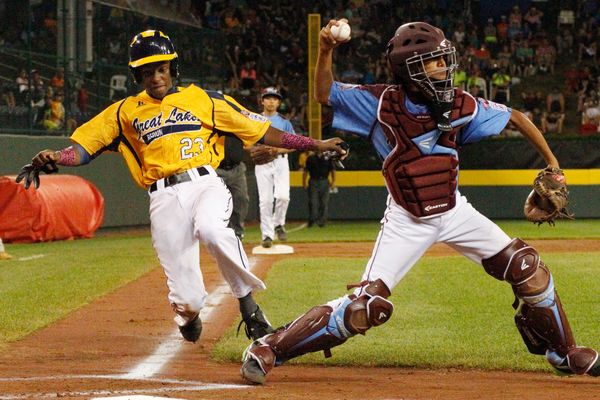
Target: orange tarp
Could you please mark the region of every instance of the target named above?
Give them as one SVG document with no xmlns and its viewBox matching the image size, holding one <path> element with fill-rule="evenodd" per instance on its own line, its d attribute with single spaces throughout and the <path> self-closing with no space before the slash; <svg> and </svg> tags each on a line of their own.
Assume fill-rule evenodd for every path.
<svg viewBox="0 0 600 400">
<path fill-rule="evenodd" d="M 32 184 L 29 190 L 25 190 L 23 183 L 15 184 L 15 176 L 0 176 L 0 237 L 5 242 L 36 242 L 91 237 L 101 224 L 104 216 L 104 199 L 101 193 L 93 184 L 81 177 L 72 175 L 40 175 L 40 188 L 36 191 Z"/>
</svg>

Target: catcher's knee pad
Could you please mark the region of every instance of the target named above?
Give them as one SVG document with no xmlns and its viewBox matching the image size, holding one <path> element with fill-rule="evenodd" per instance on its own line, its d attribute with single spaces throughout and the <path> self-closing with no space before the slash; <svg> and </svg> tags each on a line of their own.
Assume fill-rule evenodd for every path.
<svg viewBox="0 0 600 400">
<path fill-rule="evenodd" d="M 330 349 L 343 343 L 349 338 L 357 334 L 364 334 L 369 328 L 383 324 L 390 318 L 393 310 L 393 304 L 386 299 L 391 294 L 381 279 L 369 284 L 364 294 L 357 298 L 353 295 L 344 297 L 324 305 L 314 307 L 306 313 L 275 333 L 262 338 L 261 342 L 270 346 L 276 356 L 277 364 L 307 353 L 323 350 L 326 357 L 331 356 Z"/>
<path fill-rule="evenodd" d="M 530 352 L 536 354 L 546 354 L 549 361 L 553 357 L 549 354 L 555 352 L 557 357 L 564 358 L 571 349 L 575 348 L 575 342 L 567 319 L 558 296 L 555 290 L 552 275 L 548 269 L 540 259 L 536 250 L 517 238 L 497 254 L 481 262 L 487 272 L 499 280 L 504 280 L 510 283 L 517 298 L 515 305 L 517 312 L 515 316 L 515 322 L 520 333 Z"/>
</svg>

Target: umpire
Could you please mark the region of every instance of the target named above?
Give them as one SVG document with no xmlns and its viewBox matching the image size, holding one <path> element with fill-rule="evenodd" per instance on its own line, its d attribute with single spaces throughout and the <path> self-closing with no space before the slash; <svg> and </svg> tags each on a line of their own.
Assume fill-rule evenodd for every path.
<svg viewBox="0 0 600 400">
<path fill-rule="evenodd" d="M 224 158 L 221 162 L 216 170 L 217 175 L 222 178 L 232 195 L 233 209 L 229 222 L 228 227 L 234 230 L 237 237 L 242 241 L 244 237 L 244 223 L 248 210 L 249 198 L 247 189 L 246 172 L 246 166 L 243 160 L 244 150 L 242 141 L 234 136 L 226 135 L 224 145 Z"/>
<path fill-rule="evenodd" d="M 304 189 L 308 189 L 308 200 L 309 216 L 308 227 L 312 227 L 316 222 L 319 227 L 323 227 L 327 220 L 330 188 L 335 187 L 335 171 L 333 161 L 327 157 L 321 152 L 316 152 L 308 156 L 304 170 L 302 180 Z M 307 186 L 307 176 L 310 178 Z"/>
</svg>

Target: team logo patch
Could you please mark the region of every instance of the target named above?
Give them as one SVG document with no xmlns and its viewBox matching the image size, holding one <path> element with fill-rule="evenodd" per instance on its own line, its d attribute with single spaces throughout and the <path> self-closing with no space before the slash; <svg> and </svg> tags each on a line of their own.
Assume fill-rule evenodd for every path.
<svg viewBox="0 0 600 400">
<path fill-rule="evenodd" d="M 508 107 L 502 104 L 497 103 L 489 100 L 480 98 L 482 100 L 481 102 L 485 110 L 490 109 L 501 111 L 508 111 Z"/>
<path fill-rule="evenodd" d="M 240 110 L 240 113 L 246 117 L 254 121 L 261 122 L 266 122 L 268 119 L 265 117 L 259 114 L 254 113 L 247 110 Z"/>
</svg>

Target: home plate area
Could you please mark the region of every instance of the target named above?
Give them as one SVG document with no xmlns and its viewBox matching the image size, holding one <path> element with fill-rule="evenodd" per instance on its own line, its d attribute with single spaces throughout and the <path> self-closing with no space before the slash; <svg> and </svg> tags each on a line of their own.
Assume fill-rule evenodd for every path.
<svg viewBox="0 0 600 400">
<path fill-rule="evenodd" d="M 267 248 L 260 246 L 255 246 L 252 250 L 252 254 L 267 255 L 293 254 L 294 250 L 292 246 L 280 244 L 276 244 L 271 247 Z"/>
</svg>

